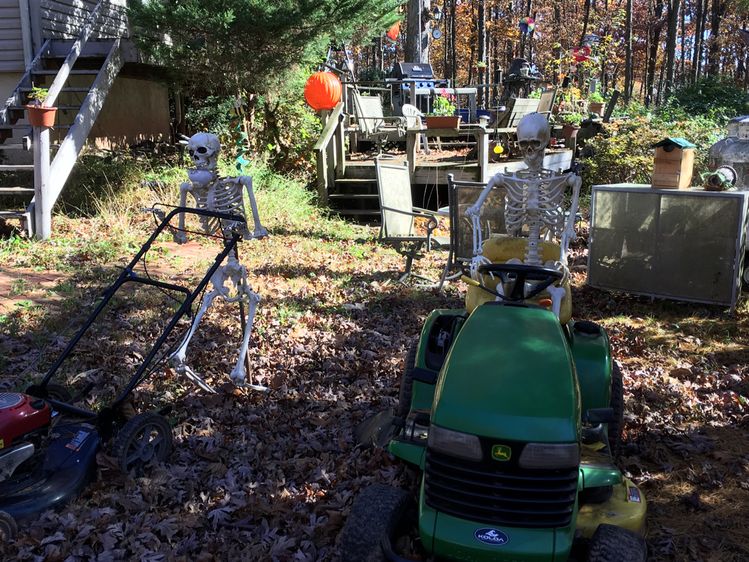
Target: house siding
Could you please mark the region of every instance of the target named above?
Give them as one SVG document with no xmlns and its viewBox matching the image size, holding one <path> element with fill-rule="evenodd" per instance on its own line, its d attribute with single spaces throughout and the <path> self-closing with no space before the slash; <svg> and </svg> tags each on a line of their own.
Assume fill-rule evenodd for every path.
<svg viewBox="0 0 749 562">
<path fill-rule="evenodd" d="M 42 37 L 46 39 L 72 39 L 77 38 L 89 14 L 97 4 L 97 0 L 40 0 L 40 10 Z M 125 6 L 126 0 L 111 0 L 99 17 L 93 38 L 103 39 L 123 37 L 129 37 Z"/>
<path fill-rule="evenodd" d="M 19 0 L 0 0 L 0 72 L 14 72 L 23 71 L 25 67 L 24 60 L 21 19 Z"/>
</svg>

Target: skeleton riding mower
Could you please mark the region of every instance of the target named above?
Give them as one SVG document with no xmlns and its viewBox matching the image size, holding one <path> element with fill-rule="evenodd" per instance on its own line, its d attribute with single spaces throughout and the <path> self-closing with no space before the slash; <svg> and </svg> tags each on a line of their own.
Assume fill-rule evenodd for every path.
<svg viewBox="0 0 749 562">
<path fill-rule="evenodd" d="M 468 287 L 465 308 L 433 310 L 407 356 L 397 411 L 377 414 L 357 427 L 358 439 L 386 447 L 391 454 L 418 468 L 417 511 L 420 542 L 430 559 L 485 561 L 545 561 L 638 562 L 646 560 L 645 528 L 646 500 L 638 488 L 614 463 L 621 444 L 623 416 L 622 378 L 603 328 L 593 322 L 573 320 L 567 252 L 574 228 L 580 184 L 579 176 L 542 169 L 537 155 L 545 146 L 543 134 L 523 129 L 521 120 L 517 136 L 529 170 L 494 175 L 466 214 L 473 227 L 473 258 L 463 274 Z M 396 537 L 408 531 L 408 513 L 414 514 L 413 494 L 381 483 L 364 488 L 356 498 L 339 540 L 343 560 L 405 560 L 396 553 Z M 504 234 L 482 239 L 481 208 L 492 189 L 504 192 Z M 569 212 L 562 209 L 568 187 L 573 188 Z"/>
</svg>

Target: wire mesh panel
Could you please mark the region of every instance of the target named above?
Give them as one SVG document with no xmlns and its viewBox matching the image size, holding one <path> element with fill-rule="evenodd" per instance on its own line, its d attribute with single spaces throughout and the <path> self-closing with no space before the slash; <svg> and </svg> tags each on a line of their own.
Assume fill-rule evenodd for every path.
<svg viewBox="0 0 749 562">
<path fill-rule="evenodd" d="M 592 220 L 589 248 L 588 283 L 597 287 L 683 300 L 727 305 L 733 307 L 738 297 L 744 257 L 747 213 L 747 192 L 708 192 L 697 190 L 655 190 L 647 186 L 621 184 L 612 186 L 593 186 Z"/>
<path fill-rule="evenodd" d="M 451 244 L 454 256 L 453 260 L 458 263 L 469 261 L 473 256 L 473 231 L 471 220 L 465 215 L 466 209 L 475 203 L 486 184 L 478 182 L 462 181 L 455 181 L 451 173 L 448 177 L 448 193 L 450 209 L 451 235 Z M 483 238 L 487 239 L 492 234 L 506 234 L 504 210 L 505 206 L 506 191 L 504 187 L 495 187 L 487 198 L 482 208 L 480 221 Z"/>
</svg>

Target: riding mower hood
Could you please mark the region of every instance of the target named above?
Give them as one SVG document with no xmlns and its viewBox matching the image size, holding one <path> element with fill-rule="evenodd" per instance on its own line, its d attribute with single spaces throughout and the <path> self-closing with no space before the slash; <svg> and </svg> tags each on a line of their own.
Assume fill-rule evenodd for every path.
<svg viewBox="0 0 749 562">
<path fill-rule="evenodd" d="M 465 309 L 433 311 L 407 355 L 397 410 L 376 415 L 356 428 L 360 442 L 385 446 L 389 452 L 420 470 L 416 504 L 421 545 L 429 556 L 439 559 L 482 561 L 540 561 L 589 560 L 595 562 L 639 562 L 646 559 L 644 533 L 646 502 L 638 487 L 618 470 L 614 460 L 620 446 L 623 415 L 622 377 L 612 358 L 608 337 L 599 324 L 569 319 L 570 302 L 558 302 L 571 299 L 567 267 L 521 263 L 506 256 L 508 247 L 517 246 L 517 239 L 498 235 L 481 244 L 481 258 L 464 277 L 469 286 Z M 340 545 L 344 560 L 404 560 L 393 552 L 394 538 L 406 530 L 413 494 L 377 483 L 359 492 L 341 536 Z M 539 253 L 554 250 L 559 257 L 561 245 L 544 242 L 538 245 Z"/>
<path fill-rule="evenodd" d="M 97 306 L 40 382 L 27 388 L 25 392 L 0 392 L 0 539 L 12 541 L 17 531 L 17 521 L 35 517 L 44 510 L 60 506 L 75 497 L 96 475 L 96 454 L 103 444 L 111 442 L 111 451 L 121 470 L 140 472 L 144 466 L 153 461 L 163 461 L 169 456 L 172 446 L 172 430 L 164 415 L 168 409 L 134 415 L 128 399 L 135 388 L 155 372 L 169 354 L 161 349 L 181 318 L 191 314 L 192 304 L 205 288 L 210 278 L 230 252 L 235 251 L 240 234 L 225 238 L 223 248 L 206 274 L 194 290 L 142 276 L 133 270 L 175 215 L 182 212 L 231 221 L 244 221 L 242 217 L 198 209 L 174 208 L 160 223 L 152 235 L 112 285 L 106 289 Z M 95 412 L 74 405 L 91 390 L 90 386 L 74 398 L 65 386 L 50 382 L 63 363 L 73 352 L 77 344 L 118 290 L 126 283 L 137 283 L 183 294 L 183 299 L 164 330 L 125 387 L 113 401 Z"/>
</svg>

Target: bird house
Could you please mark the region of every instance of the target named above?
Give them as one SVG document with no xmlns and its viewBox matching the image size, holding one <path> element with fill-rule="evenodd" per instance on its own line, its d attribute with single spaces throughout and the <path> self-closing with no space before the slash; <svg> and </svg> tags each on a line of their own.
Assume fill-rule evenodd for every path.
<svg viewBox="0 0 749 562">
<path fill-rule="evenodd" d="M 669 137 L 653 145 L 655 152 L 654 169 L 651 183 L 653 188 L 666 189 L 689 189 L 691 183 L 695 156 L 694 151 L 695 145 L 682 138 Z"/>
</svg>

